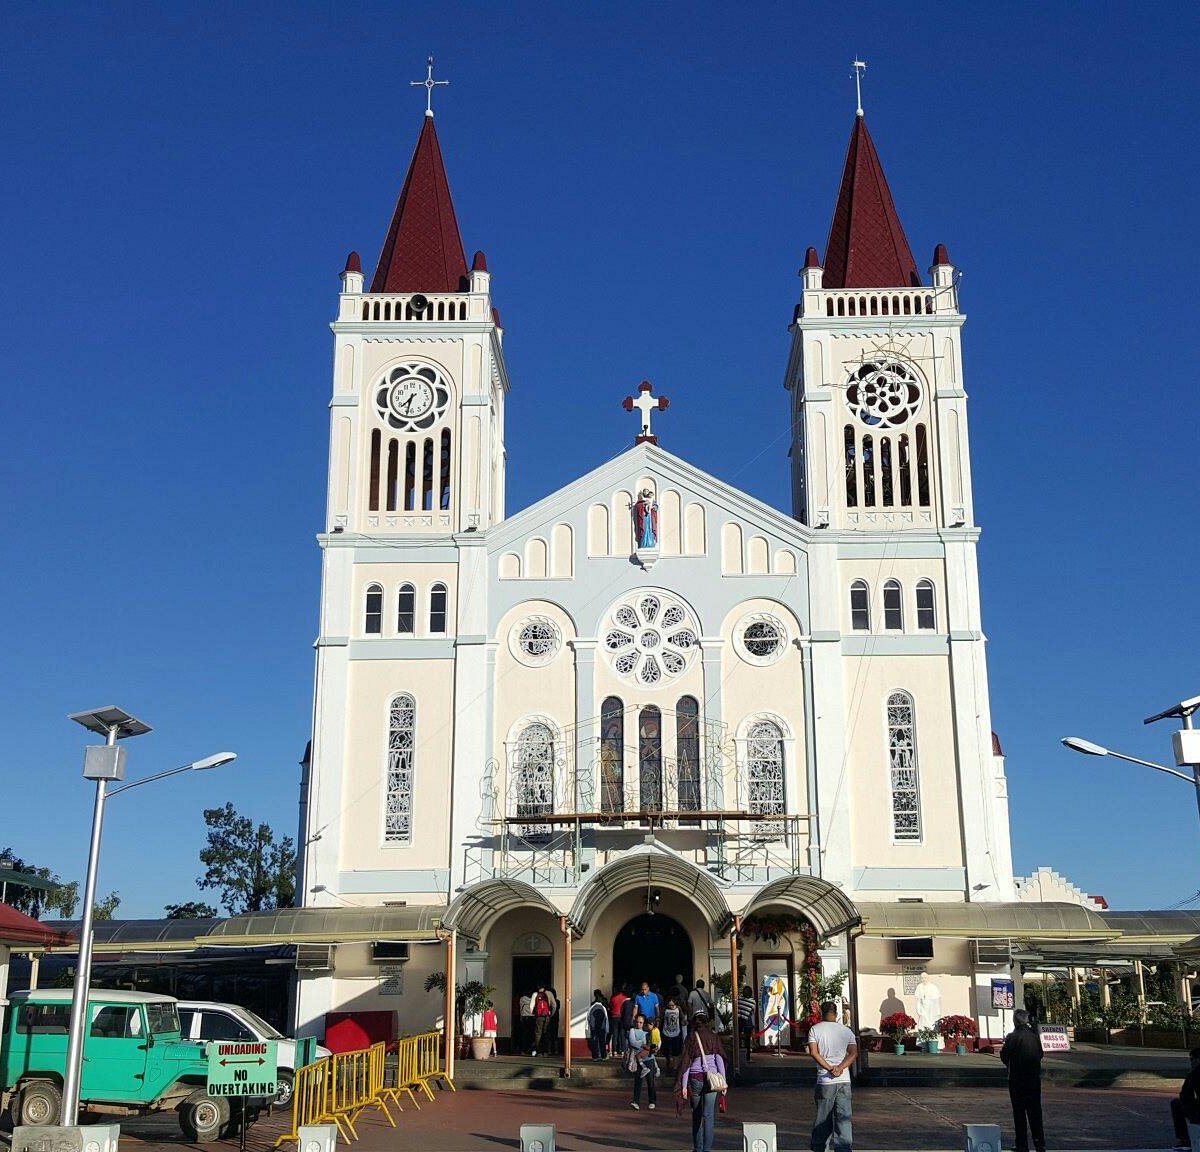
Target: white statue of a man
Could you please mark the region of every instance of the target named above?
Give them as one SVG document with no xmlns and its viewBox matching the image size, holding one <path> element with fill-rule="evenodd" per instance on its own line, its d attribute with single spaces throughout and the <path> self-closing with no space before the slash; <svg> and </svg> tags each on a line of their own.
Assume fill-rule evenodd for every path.
<svg viewBox="0 0 1200 1152">
<path fill-rule="evenodd" d="M 918 1029 L 933 1029 L 941 1015 L 941 993 L 939 988 L 932 980 L 927 972 L 923 972 L 916 989 L 916 1019 Z"/>
</svg>

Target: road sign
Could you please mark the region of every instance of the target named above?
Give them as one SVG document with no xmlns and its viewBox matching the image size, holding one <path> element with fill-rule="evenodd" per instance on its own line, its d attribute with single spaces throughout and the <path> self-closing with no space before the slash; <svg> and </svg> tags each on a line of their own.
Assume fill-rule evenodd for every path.
<svg viewBox="0 0 1200 1152">
<path fill-rule="evenodd" d="M 212 1041 L 207 1044 L 207 1078 L 206 1091 L 213 1096 L 238 1097 L 262 1097 L 273 1098 L 277 1092 L 277 1055 L 275 1042 Z"/>
</svg>

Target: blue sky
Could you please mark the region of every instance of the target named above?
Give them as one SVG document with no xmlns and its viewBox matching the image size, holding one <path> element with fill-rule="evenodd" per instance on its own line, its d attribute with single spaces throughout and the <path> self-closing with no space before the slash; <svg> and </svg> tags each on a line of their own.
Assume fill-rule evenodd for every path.
<svg viewBox="0 0 1200 1152">
<path fill-rule="evenodd" d="M 1144 729 L 1140 718 L 1198 692 L 1193 413 L 1180 403 L 1196 390 L 1197 173 L 1193 68 L 1200 28 L 1195 5 L 583 5 L 13 5 L 6 6 L 0 219 L 7 265 L 3 481 L 14 519 L 0 586 L 11 619 L 0 681 L 5 811 L 0 843 L 73 879 L 83 872 L 92 790 L 80 779 L 84 733 L 64 718 L 77 709 L 117 702 L 157 729 L 129 745 L 131 777 L 231 748 L 237 765 L 133 793 L 110 805 L 100 889 L 121 891 L 123 915 L 157 915 L 164 903 L 194 898 L 205 807 L 226 801 L 285 832 L 295 828 L 299 761 L 310 723 L 331 350 L 338 270 L 352 247 L 373 267 L 421 122 L 425 55 L 453 82 L 437 94 L 438 126 L 466 247 L 488 252 L 514 386 L 508 410 L 509 511 L 522 507 L 618 452 L 632 432 L 618 401 L 646 376 L 673 401 L 660 426 L 665 447 L 776 506 L 789 508 L 783 375 L 804 247 L 824 247 L 854 109 L 850 60 L 865 57 L 867 117 L 920 266 L 942 241 L 964 273 L 965 349 L 994 721 L 1007 753 L 1017 871 L 1048 863 L 1119 907 L 1169 906 L 1199 890 L 1197 805 L 1185 784 L 1140 768 L 1066 753 L 1057 738 L 1074 733 L 1159 762 L 1170 757 L 1169 724 Z"/>
</svg>

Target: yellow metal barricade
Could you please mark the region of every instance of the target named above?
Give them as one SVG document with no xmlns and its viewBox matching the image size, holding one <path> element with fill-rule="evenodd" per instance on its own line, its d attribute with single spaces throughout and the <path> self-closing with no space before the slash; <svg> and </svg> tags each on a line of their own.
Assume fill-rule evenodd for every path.
<svg viewBox="0 0 1200 1152">
<path fill-rule="evenodd" d="M 299 1127 L 325 1123 L 334 1123 L 343 1137 L 350 1139 L 350 1134 L 345 1123 L 335 1110 L 332 1058 L 325 1058 L 295 1071 L 292 1107 L 291 1128 L 274 1142 L 276 1148 L 287 1141 L 299 1141 Z"/>
</svg>

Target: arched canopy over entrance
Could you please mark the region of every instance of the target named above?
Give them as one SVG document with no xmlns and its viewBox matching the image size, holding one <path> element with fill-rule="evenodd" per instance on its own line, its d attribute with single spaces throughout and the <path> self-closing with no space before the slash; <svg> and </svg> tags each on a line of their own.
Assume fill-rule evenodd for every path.
<svg viewBox="0 0 1200 1152">
<path fill-rule="evenodd" d="M 531 907 L 543 910 L 557 918 L 563 914 L 536 888 L 523 882 L 508 878 L 491 878 L 462 891 L 450 904 L 442 920 L 442 928 L 455 930 L 462 936 L 477 942 L 481 941 L 493 921 L 503 913 L 519 907 Z"/>
<path fill-rule="evenodd" d="M 820 938 L 827 939 L 861 923 L 862 917 L 853 902 L 835 886 L 817 877 L 802 875 L 781 878 L 765 885 L 756 892 L 741 913 L 743 919 L 770 906 L 783 906 L 807 918 L 815 928 Z"/>
<path fill-rule="evenodd" d="M 628 891 L 660 885 L 688 897 L 699 907 L 714 934 L 722 933 L 729 922 L 730 913 L 723 893 L 715 878 L 692 863 L 659 845 L 647 844 L 630 850 L 594 873 L 579 890 L 568 916 L 573 929 L 581 935 L 587 932 L 596 915 L 616 897 Z"/>
</svg>

